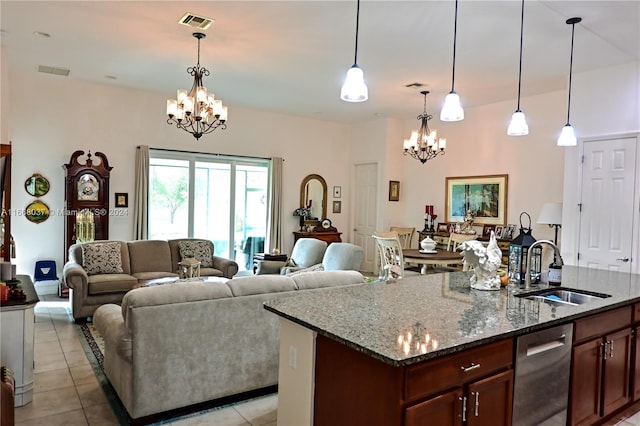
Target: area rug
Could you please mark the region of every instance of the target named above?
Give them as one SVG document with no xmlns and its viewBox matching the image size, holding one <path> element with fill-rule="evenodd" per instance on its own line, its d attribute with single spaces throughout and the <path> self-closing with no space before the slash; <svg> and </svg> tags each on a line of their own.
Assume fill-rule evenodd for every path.
<svg viewBox="0 0 640 426">
<path fill-rule="evenodd" d="M 104 358 L 104 340 L 92 322 L 78 325 L 78 331 L 83 338 L 81 341 L 83 348 L 90 363 L 107 399 L 120 425 L 125 425 L 130 424 L 130 419 L 116 392 L 111 385 L 106 377 L 103 364 Z M 178 414 L 173 415 L 171 414 L 161 420 L 147 424 L 152 425 L 165 425 L 185 419 L 201 416 L 212 411 L 233 405 L 237 402 L 263 396 L 276 391 L 274 386 L 274 389 L 264 392 L 259 391 L 255 392 L 247 392 L 246 396 L 237 398 L 234 396 L 222 398 L 216 402 L 198 404 L 203 408 L 190 410 L 189 408 L 175 410 Z"/>
</svg>

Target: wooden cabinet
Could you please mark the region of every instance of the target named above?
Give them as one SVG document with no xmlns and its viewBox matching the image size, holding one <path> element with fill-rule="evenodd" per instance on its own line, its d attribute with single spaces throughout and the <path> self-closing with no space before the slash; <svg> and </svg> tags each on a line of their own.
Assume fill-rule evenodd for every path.
<svg viewBox="0 0 640 426">
<path fill-rule="evenodd" d="M 319 335 L 316 342 L 314 421 L 315 426 L 340 424 L 359 425 L 369 425 L 376 424 L 414 426 L 428 424 L 439 425 L 498 426 L 511 424 L 513 384 L 513 341 L 508 339 L 406 367 L 394 367 L 325 337 Z"/>
<path fill-rule="evenodd" d="M 293 232 L 294 236 L 294 244 L 300 238 L 313 238 L 321 240 L 327 242 L 327 244 L 334 242 L 342 242 L 341 237 L 342 233 L 335 231 L 329 231 L 307 232 L 302 232 L 297 231 Z"/>
<path fill-rule="evenodd" d="M 614 412 L 631 401 L 630 384 L 632 369 L 632 334 L 631 330 L 632 308 L 628 306 L 576 321 L 575 326 L 572 362 L 571 389 L 569 411 L 569 425 L 589 425 Z"/>
</svg>

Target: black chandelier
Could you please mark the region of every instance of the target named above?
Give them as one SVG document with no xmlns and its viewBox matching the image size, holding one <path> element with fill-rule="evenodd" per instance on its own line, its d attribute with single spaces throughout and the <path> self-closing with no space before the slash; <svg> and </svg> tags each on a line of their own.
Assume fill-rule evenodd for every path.
<svg viewBox="0 0 640 426">
<path fill-rule="evenodd" d="M 420 129 L 412 131 L 410 139 L 404 139 L 404 155 L 408 154 L 412 157 L 418 160 L 423 164 L 441 154 L 444 154 L 446 147 L 446 139 L 442 138 L 438 139 L 436 130 L 429 130 L 428 121 L 432 119 L 432 115 L 428 114 L 426 110 L 426 96 L 430 91 L 421 91 L 420 93 L 424 95 L 424 112 L 416 118 L 421 121 Z"/>
<path fill-rule="evenodd" d="M 197 140 L 203 135 L 211 132 L 218 128 L 226 129 L 227 113 L 227 107 L 222 105 L 222 101 L 215 98 L 213 93 L 208 93 L 207 88 L 203 85 L 202 77 L 211 75 L 208 69 L 200 66 L 200 40 L 207 36 L 202 33 L 193 33 L 193 37 L 198 38 L 198 47 L 197 66 L 186 69 L 188 73 L 195 78 L 191 91 L 177 90 L 177 99 L 167 99 L 167 106 L 168 124 L 174 124 L 179 128 L 191 133 Z"/>
</svg>

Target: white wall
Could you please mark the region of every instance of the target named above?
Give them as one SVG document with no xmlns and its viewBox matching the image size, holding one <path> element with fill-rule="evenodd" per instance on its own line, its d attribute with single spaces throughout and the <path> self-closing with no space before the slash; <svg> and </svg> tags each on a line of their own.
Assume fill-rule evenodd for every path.
<svg viewBox="0 0 640 426">
<path fill-rule="evenodd" d="M 155 148 L 263 157 L 282 156 L 285 160 L 283 173 L 286 246 L 281 248 L 283 252 L 290 252 L 294 238 L 287 230 L 296 231 L 298 220 L 291 214 L 299 205 L 299 192 L 302 179 L 308 174 L 317 173 L 326 179 L 329 191 L 328 215 L 339 230 L 348 230 L 349 204 L 344 202 L 341 214 L 331 214 L 331 189 L 335 184 L 343 187 L 343 200 L 349 200 L 350 161 L 347 150 L 349 126 L 329 122 L 275 114 L 230 106 L 228 130 L 217 130 L 197 141 L 189 134 L 166 124 L 165 108 L 166 98 L 161 95 L 103 85 L 67 80 L 63 77 L 35 73 L 26 75 L 10 74 L 9 99 L 12 106 L 8 114 L 10 132 L 8 136 L 13 142 L 13 209 L 23 209 L 34 199 L 23 190 L 24 181 L 34 172 L 44 175 L 51 183 L 51 191 L 40 199 L 51 208 L 52 216 L 41 224 L 30 223 L 23 217 L 15 217 L 12 223 L 12 233 L 16 241 L 18 273 L 32 274 L 36 259 L 55 259 L 60 271 L 64 257 L 64 222 L 57 210 L 64 207 L 64 172 L 62 165 L 68 162 L 72 153 L 77 150 L 105 153 L 112 167 L 110 186 L 110 202 L 112 207 L 114 192 L 129 192 L 129 213 L 133 212 L 135 146 L 145 144 Z M 132 238 L 132 222 L 130 216 L 110 218 L 110 238 L 128 240 Z"/>
</svg>

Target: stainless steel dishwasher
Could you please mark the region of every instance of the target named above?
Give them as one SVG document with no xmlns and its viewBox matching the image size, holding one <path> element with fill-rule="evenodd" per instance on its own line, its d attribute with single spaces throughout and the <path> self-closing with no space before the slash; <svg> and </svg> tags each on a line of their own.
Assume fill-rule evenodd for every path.
<svg viewBox="0 0 640 426">
<path fill-rule="evenodd" d="M 569 324 L 528 334 L 517 339 L 514 389 L 513 426 L 566 425 L 570 372 L 573 325 Z"/>
</svg>

